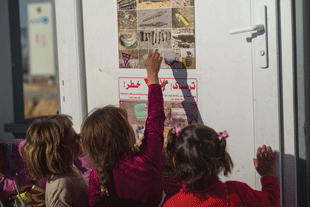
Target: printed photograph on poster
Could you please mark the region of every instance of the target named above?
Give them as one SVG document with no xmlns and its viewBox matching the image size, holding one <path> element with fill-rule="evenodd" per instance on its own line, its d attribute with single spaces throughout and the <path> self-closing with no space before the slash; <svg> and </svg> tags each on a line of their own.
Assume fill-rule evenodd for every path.
<svg viewBox="0 0 310 207">
<path fill-rule="evenodd" d="M 171 15 L 171 10 L 169 9 L 153 9 L 149 10 L 138 10 L 138 15 L 137 13 L 138 19 L 138 23 L 137 21 L 138 27 L 138 29 L 146 29 L 165 28 L 171 28 L 172 26 Z"/>
<path fill-rule="evenodd" d="M 161 68 L 163 69 L 167 69 L 172 67 L 168 64 L 172 61 L 179 65 L 174 67 L 181 69 L 183 68 L 182 63 L 181 49 L 161 49 L 153 50 L 155 49 L 151 50 L 150 49 L 150 53 L 154 53 L 157 52 L 166 60 L 162 61 Z M 170 58 L 171 56 L 172 58 L 172 59 Z"/>
<path fill-rule="evenodd" d="M 137 7 L 137 0 L 118 0 L 118 10 L 127 10 L 136 9 Z"/>
<path fill-rule="evenodd" d="M 149 54 L 149 50 L 145 49 L 147 50 L 139 50 L 139 62 L 138 60 L 139 64 L 139 68 L 146 68 L 146 61 Z"/>
<path fill-rule="evenodd" d="M 173 48 L 195 48 L 195 38 L 194 29 L 192 28 L 183 28 L 181 29 L 173 29 L 172 32 L 172 42 Z"/>
<path fill-rule="evenodd" d="M 154 48 L 159 50 L 164 58 L 164 64 L 162 64 L 162 69 L 196 69 L 195 59 L 195 23 L 194 0 L 138 0 L 135 2 L 131 0 L 117 0 L 118 8 L 119 52 L 119 68 L 134 68 L 136 69 L 145 68 L 145 58 L 148 53 L 155 52 Z M 131 64 L 130 60 L 128 65 L 122 54 L 122 50 L 136 50 L 138 64 Z M 191 66 L 184 64 L 187 62 L 182 61 L 183 55 L 180 59 L 181 50 L 175 50 L 178 49 L 183 49 L 186 48 L 193 48 L 186 57 L 189 64 L 189 56 L 192 62 Z"/>
<path fill-rule="evenodd" d="M 194 0 L 171 0 L 172 6 L 174 8 L 183 7 L 190 6 L 194 6 Z"/>
<path fill-rule="evenodd" d="M 195 53 L 194 49 L 190 48 L 186 49 L 182 49 L 182 62 L 183 64 L 181 65 L 187 69 L 191 69 L 195 68 Z"/>
<path fill-rule="evenodd" d="M 164 124 L 165 129 L 164 136 L 166 140 L 168 133 L 170 129 L 176 126 L 183 128 L 189 124 L 188 120 L 191 119 L 191 123 L 198 123 L 198 113 L 193 114 L 188 118 L 188 113 L 186 112 L 182 103 L 172 103 L 164 102 L 164 109 L 166 118 Z M 145 128 L 145 122 L 147 118 L 147 102 L 133 101 L 126 101 L 120 100 L 120 107 L 121 107 L 127 110 L 129 123 L 132 125 L 135 135 L 137 141 L 143 137 Z M 197 107 L 196 103 L 191 103 L 193 107 Z"/>
<path fill-rule="evenodd" d="M 138 56 L 138 50 L 121 50 L 119 56 L 120 57 L 119 64 L 120 68 L 137 68 L 139 63 Z"/>
<path fill-rule="evenodd" d="M 137 6 L 139 10 L 140 9 L 146 9 L 163 8 L 167 8 L 171 7 L 171 1 L 169 0 L 137 0 L 138 2 Z"/>
<path fill-rule="evenodd" d="M 172 8 L 172 22 L 173 28 L 194 27 L 195 26 L 194 17 L 194 8 L 192 7 L 185 7 L 183 8 Z"/>
<path fill-rule="evenodd" d="M 118 14 L 118 21 L 119 29 L 136 29 L 137 27 L 137 11 L 135 10 L 127 10 L 125 11 L 119 11 Z"/>
<path fill-rule="evenodd" d="M 128 119 L 130 123 L 130 124 L 138 126 L 144 126 L 147 118 L 147 102 L 133 101 L 122 101 L 121 99 L 120 103 L 120 107 L 124 108 L 127 110 L 128 114 Z M 176 126 L 183 127 L 188 125 L 187 116 L 187 115 L 183 106 L 182 103 L 178 103 L 166 102 L 164 104 L 166 118 L 165 123 L 165 127 L 172 127 Z M 142 131 L 143 128 L 138 129 Z M 198 122 L 198 120 L 195 121 Z M 194 102 L 193 105 L 195 104 Z"/>
<path fill-rule="evenodd" d="M 172 47 L 171 42 L 171 29 L 156 29 L 154 30 L 138 30 L 139 48 L 140 49 L 146 49 L 163 48 L 167 48 L 167 49 Z"/>
<path fill-rule="evenodd" d="M 137 31 L 135 30 L 120 30 L 119 33 L 119 50 L 132 49 L 134 49 L 138 47 Z"/>
<path fill-rule="evenodd" d="M 161 66 L 162 69 L 166 69 L 171 68 L 171 65 L 169 65 L 169 61 L 173 62 L 174 67 L 172 68 L 177 68 L 181 69 L 181 68 L 185 69 L 186 67 L 187 66 L 182 66 L 182 60 L 181 53 L 181 49 L 151 49 L 147 50 L 139 50 L 139 68 L 145 68 L 146 66 L 146 60 L 149 54 L 151 53 L 151 54 L 156 52 L 160 53 L 161 56 L 165 58 L 164 62 L 163 60 Z M 121 67 L 123 66 L 122 64 Z"/>
</svg>

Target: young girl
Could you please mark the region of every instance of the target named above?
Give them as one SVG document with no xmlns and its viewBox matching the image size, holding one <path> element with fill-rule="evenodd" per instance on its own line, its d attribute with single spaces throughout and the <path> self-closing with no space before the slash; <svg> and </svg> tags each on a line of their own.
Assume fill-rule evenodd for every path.
<svg viewBox="0 0 310 207">
<path fill-rule="evenodd" d="M 80 171 L 73 165 L 73 160 L 81 154 L 81 149 L 79 140 L 79 136 L 72 127 L 72 123 L 68 116 L 61 115 L 56 118 L 36 121 L 31 125 L 26 134 L 26 139 L 22 150 L 25 163 L 30 174 L 34 180 L 40 180 L 47 177 L 45 197 L 45 203 L 47 207 L 59 206 L 82 207 L 88 206 L 88 185 L 87 181 Z"/>
<path fill-rule="evenodd" d="M 168 135 L 167 153 L 171 161 L 174 165 L 174 176 L 178 179 L 183 182 L 183 188 L 180 192 L 169 199 L 164 205 L 164 207 L 199 207 L 216 206 L 220 207 L 229 206 L 271 207 L 279 206 L 279 187 L 275 178 L 275 166 L 276 152 L 273 153 L 270 147 L 263 146 L 257 150 L 257 159 L 254 159 L 254 164 L 258 173 L 261 175 L 262 191 L 257 191 L 250 188 L 247 184 L 235 181 L 228 181 L 224 183 L 219 180 L 219 175 L 223 170 L 225 176 L 230 173 L 233 166 L 232 160 L 226 150 L 226 139 L 228 135 L 224 130 L 224 133 L 216 133 L 213 129 L 201 124 L 194 124 L 188 126 L 183 129 L 177 128 L 172 129 Z"/>
<path fill-rule="evenodd" d="M 15 139 L 11 141 L 6 141 L 0 144 L 0 200 L 4 206 L 17 206 L 21 203 L 19 198 L 17 195 L 17 188 L 21 196 L 25 205 L 37 206 L 41 207 L 45 205 L 45 191 L 46 179 L 43 179 L 38 182 L 33 181 L 29 174 L 25 171 L 24 160 L 22 154 L 22 147 L 25 141 L 26 140 L 20 139 Z"/>
<path fill-rule="evenodd" d="M 90 157 L 92 162 L 96 167 L 91 176 L 89 186 L 89 198 L 90 206 L 126 206 L 141 206 L 154 207 L 161 206 L 164 200 L 164 194 L 161 179 L 161 161 L 164 138 L 163 136 L 165 115 L 164 114 L 163 99 L 161 87 L 158 80 L 158 74 L 162 59 L 158 53 L 149 55 L 146 64 L 149 88 L 148 99 L 148 115 L 143 139 L 138 151 L 134 149 L 135 141 L 135 135 L 133 130 L 128 121 L 126 111 L 120 108 L 112 106 L 107 106 L 97 110 L 90 115 L 84 122 L 81 132 L 82 143 L 86 153 Z"/>
</svg>

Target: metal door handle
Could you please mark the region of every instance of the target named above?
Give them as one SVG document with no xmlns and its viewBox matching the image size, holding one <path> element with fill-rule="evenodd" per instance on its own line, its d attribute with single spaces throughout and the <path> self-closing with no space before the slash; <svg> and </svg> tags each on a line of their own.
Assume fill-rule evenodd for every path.
<svg viewBox="0 0 310 207">
<path fill-rule="evenodd" d="M 258 25 L 254 25 L 250 27 L 239 29 L 234 30 L 230 30 L 229 33 L 230 35 L 240 33 L 255 31 L 263 31 L 264 29 L 264 25 L 262 24 L 256 24 Z"/>
<path fill-rule="evenodd" d="M 233 34 L 248 32 L 255 31 L 260 32 L 264 31 L 264 32 L 256 36 L 254 40 L 253 41 L 255 50 L 256 62 L 260 68 L 268 68 L 268 54 L 267 35 L 268 31 L 267 26 L 267 8 L 264 4 L 259 6 L 255 7 L 253 13 L 253 26 L 245 28 L 235 30 L 231 30 L 228 32 L 232 35 Z"/>
</svg>

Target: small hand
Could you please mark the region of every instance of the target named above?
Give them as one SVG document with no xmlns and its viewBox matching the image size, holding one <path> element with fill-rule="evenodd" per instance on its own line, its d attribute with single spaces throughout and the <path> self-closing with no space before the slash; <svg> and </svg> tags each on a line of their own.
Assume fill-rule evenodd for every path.
<svg viewBox="0 0 310 207">
<path fill-rule="evenodd" d="M 262 145 L 264 146 L 258 148 L 257 151 L 257 159 L 253 158 L 254 165 L 256 169 L 260 176 L 267 176 L 265 175 L 275 176 L 275 163 L 277 155 L 277 152 L 273 152 L 270 146 L 266 147 L 266 145 Z"/>
<path fill-rule="evenodd" d="M 158 75 L 160 69 L 161 63 L 163 58 L 162 57 L 161 58 L 159 53 L 155 53 L 153 54 L 149 54 L 149 55 L 146 61 L 146 68 L 148 76 L 148 81 L 149 85 L 154 84 L 159 84 Z"/>
</svg>

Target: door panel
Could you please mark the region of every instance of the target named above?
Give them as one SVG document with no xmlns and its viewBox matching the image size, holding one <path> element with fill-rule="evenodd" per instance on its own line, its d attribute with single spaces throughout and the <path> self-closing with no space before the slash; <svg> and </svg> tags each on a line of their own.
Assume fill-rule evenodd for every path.
<svg viewBox="0 0 310 207">
<path fill-rule="evenodd" d="M 281 84 L 282 72 L 279 67 L 278 12 L 278 1 L 258 0 L 221 0 L 217 1 L 195 0 L 196 65 L 196 70 L 190 70 L 186 71 L 187 78 L 196 78 L 198 82 L 198 107 L 203 122 L 218 131 L 228 130 L 229 135 L 227 147 L 235 166 L 232 173 L 228 178 L 222 177 L 222 180 L 236 180 L 245 182 L 254 188 L 261 190 L 260 178 L 254 168 L 252 159 L 256 154 L 256 149 L 263 144 L 270 145 L 276 150 L 280 150 L 280 138 L 282 129 Z M 109 104 L 119 105 L 117 77 L 125 70 L 119 70 L 118 48 L 117 6 L 116 1 L 94 0 L 90 2 L 82 0 L 86 73 L 87 87 L 87 96 L 88 112 L 94 108 Z M 257 18 L 263 7 L 266 12 L 266 27 L 264 32 L 248 32 L 230 35 L 228 31 L 248 27 L 258 24 Z M 132 73 L 132 77 L 146 76 L 146 70 L 126 70 L 127 75 Z M 160 77 L 173 78 L 173 72 L 169 70 L 161 70 Z M 289 131 L 284 134 L 288 140 L 293 133 Z M 291 79 L 291 74 L 285 74 L 286 80 Z M 289 110 L 292 104 L 291 102 L 284 106 Z M 282 1 L 287 3 L 286 10 L 290 9 L 289 1 Z M 287 99 L 291 101 L 292 95 L 286 94 Z M 293 152 L 291 146 L 287 151 Z M 291 112 L 287 117 L 292 117 Z M 287 187 L 287 191 L 292 189 Z"/>
<path fill-rule="evenodd" d="M 230 136 L 227 140 L 228 144 L 227 147 L 235 165 L 232 174 L 227 178 L 223 178 L 223 180 L 238 180 L 248 183 L 251 187 L 255 187 L 255 171 L 252 162 L 252 158 L 254 154 L 254 130 L 253 93 L 251 43 L 247 41 L 248 34 L 244 33 L 236 36 L 231 36 L 228 31 L 234 29 L 251 25 L 251 5 L 249 1 L 245 0 L 233 1 L 223 0 L 221 1 L 197 1 L 196 6 L 196 21 L 197 47 L 197 54 L 198 68 L 201 75 L 200 85 L 201 101 L 199 105 L 202 116 L 205 124 L 211 126 L 217 131 L 227 130 Z"/>
</svg>

